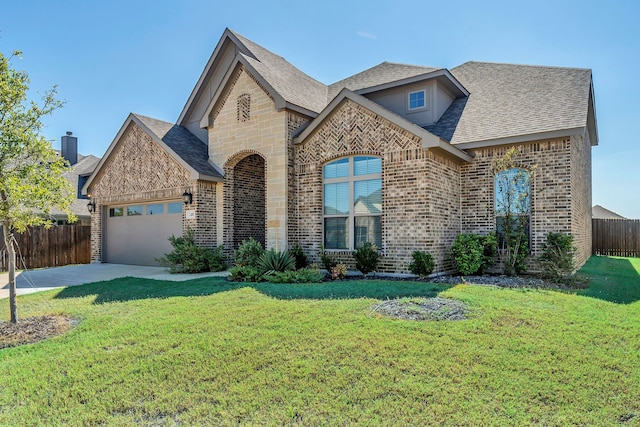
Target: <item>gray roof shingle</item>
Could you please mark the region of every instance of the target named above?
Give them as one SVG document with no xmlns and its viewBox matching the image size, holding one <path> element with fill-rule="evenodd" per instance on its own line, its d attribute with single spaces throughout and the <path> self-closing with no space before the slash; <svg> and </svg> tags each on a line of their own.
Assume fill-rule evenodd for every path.
<svg viewBox="0 0 640 427">
<path fill-rule="evenodd" d="M 470 93 L 450 142 L 456 144 L 488 140 L 569 129 L 586 126 L 591 84 L 591 70 L 587 69 L 534 66 L 495 63 L 467 62 L 450 71 Z"/>
<path fill-rule="evenodd" d="M 384 62 L 380 64 L 337 82 L 330 85 L 328 89 L 328 103 L 344 88 L 354 91 L 381 85 L 433 72 L 442 69 L 433 67 L 409 65 L 389 62 Z"/>
<path fill-rule="evenodd" d="M 287 102 L 317 113 L 321 111 L 327 104 L 327 86 L 304 73 L 284 59 L 259 45 L 230 30 L 255 58 L 244 55 L 243 56 L 256 70 Z"/>
<path fill-rule="evenodd" d="M 221 178 L 222 176 L 218 170 L 208 161 L 208 149 L 206 144 L 201 141 L 187 129 L 181 126 L 163 121 L 138 114 L 132 114 L 141 122 L 173 151 L 178 156 L 200 174 Z"/>
</svg>

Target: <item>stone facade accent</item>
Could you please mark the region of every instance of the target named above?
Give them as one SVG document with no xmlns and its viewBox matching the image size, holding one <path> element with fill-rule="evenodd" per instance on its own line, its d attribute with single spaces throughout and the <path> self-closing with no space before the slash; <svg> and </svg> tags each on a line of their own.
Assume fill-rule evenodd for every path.
<svg viewBox="0 0 640 427">
<path fill-rule="evenodd" d="M 247 240 L 252 237 L 265 247 L 266 241 L 265 167 L 265 160 L 259 154 L 253 154 L 246 157 L 236 164 L 232 172 L 233 181 L 230 195 L 233 199 L 230 209 L 233 215 L 232 223 L 233 229 L 232 239 L 229 239 L 233 249 L 237 249 L 243 240 Z"/>
<path fill-rule="evenodd" d="M 236 163 L 249 153 L 259 154 L 265 160 L 266 216 L 267 229 L 265 232 L 266 246 L 282 249 L 287 249 L 289 201 L 289 176 L 288 171 L 289 159 L 287 141 L 290 136 L 288 114 L 285 110 L 277 111 L 273 98 L 244 67 L 239 66 L 235 71 L 218 103 L 214 108 L 209 121 L 213 125 L 209 127 L 209 154 L 211 161 L 218 165 L 224 165 L 225 174 L 229 173 Z M 233 208 L 231 196 L 227 194 L 230 189 L 231 176 L 225 175 L 224 213 L 219 213 L 219 220 L 224 221 L 224 229 L 227 234 L 234 226 L 231 221 Z M 250 115 L 247 121 L 238 121 L 238 99 L 246 94 L 250 100 Z M 229 250 L 233 241 L 225 238 L 225 247 Z"/>
<path fill-rule="evenodd" d="M 459 187 L 459 166 L 421 147 L 420 138 L 347 99 L 303 144 L 296 146 L 297 212 L 298 229 L 296 239 L 313 262 L 320 263 L 318 254 L 323 243 L 323 200 L 322 165 L 339 157 L 358 155 L 374 155 L 382 158 L 382 255 L 380 271 L 397 272 L 407 272 L 412 252 L 416 250 L 428 251 L 434 255 L 438 271 L 450 270 L 453 266 L 445 253 L 460 230 Z M 355 268 L 350 251 L 331 251 L 334 257 L 351 268 Z"/>
</svg>

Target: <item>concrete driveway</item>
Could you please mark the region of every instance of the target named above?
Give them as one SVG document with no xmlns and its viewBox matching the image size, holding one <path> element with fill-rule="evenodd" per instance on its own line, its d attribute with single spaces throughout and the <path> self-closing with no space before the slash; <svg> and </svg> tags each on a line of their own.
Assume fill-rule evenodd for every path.
<svg viewBox="0 0 640 427">
<path fill-rule="evenodd" d="M 72 286 L 124 277 L 137 277 L 157 280 L 182 281 L 205 277 L 226 276 L 227 272 L 188 274 L 170 274 L 162 267 L 125 265 L 121 264 L 93 263 L 86 264 L 16 272 L 16 280 L 17 294 L 20 295 L 63 287 Z M 0 299 L 9 297 L 8 280 L 8 273 L 0 271 Z"/>
</svg>

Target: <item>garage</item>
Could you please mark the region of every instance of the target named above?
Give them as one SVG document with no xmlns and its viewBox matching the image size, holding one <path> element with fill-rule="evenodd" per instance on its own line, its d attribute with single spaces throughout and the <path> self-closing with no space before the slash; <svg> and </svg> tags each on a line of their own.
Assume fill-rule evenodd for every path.
<svg viewBox="0 0 640 427">
<path fill-rule="evenodd" d="M 182 216 L 183 202 L 175 200 L 140 204 L 123 204 L 107 206 L 104 213 L 105 222 L 104 239 L 105 261 L 109 263 L 140 265 L 158 265 L 156 259 L 171 251 L 172 247 L 168 239 L 172 235 L 178 236 L 182 235 Z"/>
</svg>

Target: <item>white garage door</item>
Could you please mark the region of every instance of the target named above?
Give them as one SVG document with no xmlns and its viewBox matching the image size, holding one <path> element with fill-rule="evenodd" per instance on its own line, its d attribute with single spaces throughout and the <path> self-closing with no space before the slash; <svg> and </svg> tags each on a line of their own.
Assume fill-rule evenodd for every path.
<svg viewBox="0 0 640 427">
<path fill-rule="evenodd" d="M 140 265 L 158 265 L 156 259 L 171 251 L 172 247 L 168 239 L 172 235 L 178 236 L 182 235 L 182 201 L 166 201 L 146 204 L 131 204 L 110 206 L 106 209 L 105 246 L 105 261 L 109 263 Z"/>
</svg>

